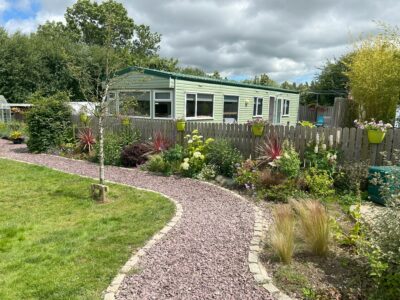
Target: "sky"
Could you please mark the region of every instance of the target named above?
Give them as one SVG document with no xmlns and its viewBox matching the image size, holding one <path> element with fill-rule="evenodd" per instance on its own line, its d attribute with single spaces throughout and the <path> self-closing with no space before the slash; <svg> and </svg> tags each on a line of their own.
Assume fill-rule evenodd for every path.
<svg viewBox="0 0 400 300">
<path fill-rule="evenodd" d="M 136 23 L 149 25 L 152 30 L 162 34 L 160 55 L 164 56 L 178 58 L 182 65 L 201 68 L 210 73 L 217 69 L 224 76 L 238 80 L 252 77 L 257 74 L 266 73 L 273 79 L 279 81 L 303 82 L 312 80 L 327 59 L 332 59 L 350 51 L 354 42 L 362 36 L 378 33 L 378 29 L 375 21 L 382 21 L 392 25 L 400 25 L 400 0 L 213 0 L 120 0 Z M 62 21 L 65 10 L 75 2 L 74 0 L 0 0 L 0 25 L 12 33 L 18 31 L 25 33 L 35 31 L 37 26 L 47 20 Z"/>
</svg>

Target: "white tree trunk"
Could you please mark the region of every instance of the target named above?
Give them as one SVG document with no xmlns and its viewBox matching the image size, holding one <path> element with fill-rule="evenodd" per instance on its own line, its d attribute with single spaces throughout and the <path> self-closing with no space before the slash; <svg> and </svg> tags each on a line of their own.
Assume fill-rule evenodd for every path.
<svg viewBox="0 0 400 300">
<path fill-rule="evenodd" d="M 99 130 L 99 181 L 101 185 L 104 185 L 105 179 L 104 155 L 104 124 L 103 124 L 106 111 L 106 102 L 109 86 L 108 84 L 107 84 L 103 95 L 101 99 L 100 107 L 100 111 L 98 120 Z"/>
</svg>

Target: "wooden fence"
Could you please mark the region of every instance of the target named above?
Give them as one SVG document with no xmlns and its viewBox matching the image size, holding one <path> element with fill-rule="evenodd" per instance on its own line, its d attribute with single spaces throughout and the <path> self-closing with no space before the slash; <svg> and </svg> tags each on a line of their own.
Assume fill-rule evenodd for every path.
<svg viewBox="0 0 400 300">
<path fill-rule="evenodd" d="M 333 106 L 316 106 L 299 105 L 298 120 L 301 121 L 309 121 L 313 123 L 317 121 L 317 116 L 324 116 L 324 127 L 342 127 L 347 121 L 346 119 L 347 115 L 346 111 L 348 108 L 348 100 L 343 98 L 336 98 Z"/>
<path fill-rule="evenodd" d="M 303 157 L 307 145 L 314 143 L 318 136 L 320 141 L 324 141 L 328 146 L 330 139 L 335 148 L 342 152 L 342 157 L 347 161 L 360 161 L 369 160 L 371 165 L 379 165 L 383 164 L 381 152 L 386 152 L 389 159 L 391 159 L 394 149 L 400 149 L 400 129 L 394 129 L 388 130 L 384 141 L 380 144 L 369 144 L 366 130 L 351 128 L 338 128 L 334 127 L 326 128 L 310 128 L 299 126 L 294 127 L 290 126 L 268 125 L 265 128 L 263 137 L 257 138 L 252 135 L 250 126 L 243 124 L 231 124 L 200 122 L 187 122 L 186 127 L 186 132 L 182 133 L 177 133 L 175 121 L 170 120 L 132 119 L 131 127 L 140 131 L 142 139 L 145 140 L 150 138 L 159 132 L 173 142 L 178 142 L 187 134 L 197 129 L 204 138 L 227 139 L 242 152 L 245 157 L 251 156 L 256 157 L 258 153 L 257 147 L 272 134 L 276 134 L 281 140 L 287 139 Z M 105 127 L 107 132 L 119 133 L 123 127 L 120 120 L 114 117 L 107 117 L 105 121 Z M 97 133 L 97 121 L 92 119 L 91 126 Z M 73 122 L 79 126 L 79 117 L 73 116 Z"/>
</svg>

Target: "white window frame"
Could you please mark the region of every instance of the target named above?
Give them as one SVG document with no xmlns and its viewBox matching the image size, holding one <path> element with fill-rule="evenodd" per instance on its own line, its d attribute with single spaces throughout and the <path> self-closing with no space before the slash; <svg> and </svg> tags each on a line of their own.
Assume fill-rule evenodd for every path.
<svg viewBox="0 0 400 300">
<path fill-rule="evenodd" d="M 290 100 L 288 99 L 283 99 L 282 105 L 282 109 L 281 116 L 284 117 L 290 117 Z M 288 110 L 287 115 L 285 112 L 286 102 L 288 106 Z"/>
<path fill-rule="evenodd" d="M 169 120 L 173 119 L 174 115 L 174 106 L 173 91 L 169 90 L 153 90 L 152 97 L 152 112 L 153 119 Z M 167 118 L 157 117 L 155 115 L 155 103 L 158 102 L 171 102 L 171 117 Z M 158 93 L 168 93 L 170 94 L 170 98 L 168 99 L 156 99 L 155 94 Z"/>
<path fill-rule="evenodd" d="M 238 99 L 238 104 L 237 119 L 236 123 L 239 123 L 239 119 L 240 107 L 240 97 L 239 95 L 227 94 L 223 94 L 223 108 L 224 110 L 225 96 L 237 97 Z M 224 111 L 222 111 L 222 117 L 224 121 Z"/>
<path fill-rule="evenodd" d="M 188 120 L 214 120 L 215 110 L 215 95 L 214 93 L 204 92 L 193 92 L 187 91 L 186 93 L 185 91 L 185 96 L 184 103 L 185 103 L 184 107 L 184 111 L 185 119 Z M 212 101 L 213 103 L 212 108 L 213 106 L 213 109 L 212 116 L 208 117 L 197 117 L 197 95 L 199 94 L 203 94 L 212 95 L 213 99 Z M 193 117 L 187 117 L 187 95 L 190 94 L 194 94 L 195 96 L 195 116 Z"/>
<path fill-rule="evenodd" d="M 116 98 L 118 103 L 117 110 L 118 115 L 119 113 L 119 104 L 120 98 L 119 96 L 120 92 L 139 92 L 144 93 L 149 92 L 150 98 L 150 113 L 148 117 L 144 116 L 129 116 L 130 118 L 145 119 L 152 119 L 153 112 L 152 109 L 152 91 L 150 90 L 145 90 L 129 89 L 125 89 L 123 90 L 119 90 L 116 92 L 117 96 Z"/>
<path fill-rule="evenodd" d="M 264 99 L 265 98 L 256 96 L 254 97 L 253 98 L 253 118 L 258 118 L 263 117 L 264 107 Z M 261 113 L 259 116 L 258 111 L 258 105 L 259 103 L 258 102 L 260 98 L 262 101 Z M 255 115 L 254 112 L 254 105 L 256 102 L 256 106 Z"/>
</svg>

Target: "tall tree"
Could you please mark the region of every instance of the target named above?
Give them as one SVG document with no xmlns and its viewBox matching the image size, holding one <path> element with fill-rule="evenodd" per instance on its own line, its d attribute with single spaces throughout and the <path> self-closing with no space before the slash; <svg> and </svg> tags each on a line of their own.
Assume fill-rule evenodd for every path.
<svg viewBox="0 0 400 300">
<path fill-rule="evenodd" d="M 399 28 L 394 28 L 384 27 L 384 32 L 376 36 L 371 36 L 359 42 L 355 47 L 355 53 L 349 65 L 350 70 L 347 72 L 350 82 L 351 94 L 360 107 L 362 113 L 361 117 L 365 119 L 373 118 L 385 121 L 393 121 L 395 115 L 396 107 L 400 101 L 400 32 Z"/>
<path fill-rule="evenodd" d="M 87 0 L 79 0 L 71 7 L 67 8 L 65 15 L 67 25 L 67 29 L 74 33 L 81 41 L 89 45 L 94 45 L 105 46 L 107 43 L 107 19 L 109 15 L 114 19 L 112 31 L 116 34 L 112 37 L 111 46 L 114 47 L 123 47 L 129 45 L 133 36 L 135 27 L 133 20 L 128 16 L 127 11 L 122 4 L 112 0 L 107 0 L 99 4 L 99 2 Z"/>
<path fill-rule="evenodd" d="M 274 87 L 278 87 L 279 85 L 276 81 L 272 80 L 266 73 L 264 73 L 259 76 L 256 75 L 253 79 L 249 79 L 243 80 L 244 83 L 248 83 L 252 84 L 269 86 Z"/>
</svg>

